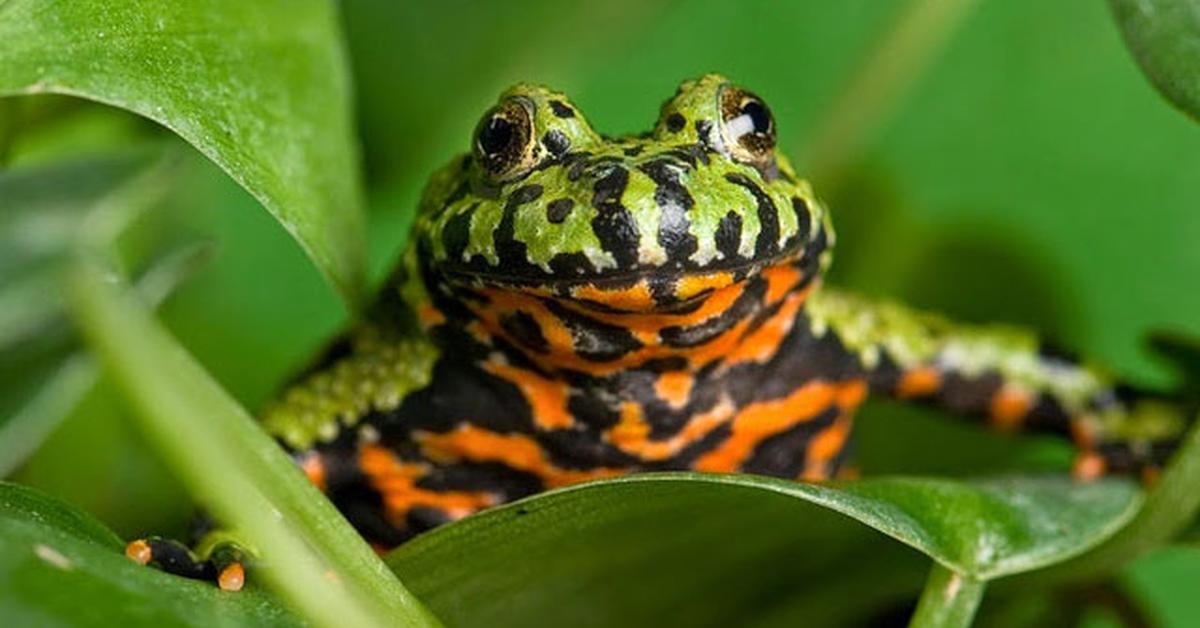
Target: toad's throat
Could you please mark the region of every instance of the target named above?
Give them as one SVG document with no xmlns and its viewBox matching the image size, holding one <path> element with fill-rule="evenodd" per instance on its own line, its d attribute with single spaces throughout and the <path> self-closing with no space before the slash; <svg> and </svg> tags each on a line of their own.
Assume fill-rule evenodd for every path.
<svg viewBox="0 0 1200 628">
<path fill-rule="evenodd" d="M 545 372 L 567 371 L 601 378 L 632 369 L 648 369 L 656 371 L 698 370 L 716 362 L 767 361 L 792 327 L 815 276 L 806 272 L 801 260 L 777 264 L 740 279 L 726 273 L 683 277 L 680 281 L 689 282 L 674 307 L 662 308 L 647 284 L 608 290 L 593 286 L 576 286 L 568 298 L 547 292 L 489 287 L 457 290 L 470 319 L 460 322 L 464 331 L 493 346 L 511 348 Z"/>
</svg>

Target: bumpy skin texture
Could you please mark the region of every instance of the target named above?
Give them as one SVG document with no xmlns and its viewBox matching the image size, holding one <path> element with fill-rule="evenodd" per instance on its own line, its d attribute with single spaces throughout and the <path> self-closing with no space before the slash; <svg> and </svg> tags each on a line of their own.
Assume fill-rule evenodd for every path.
<svg viewBox="0 0 1200 628">
<path fill-rule="evenodd" d="M 1023 426 L 1071 435 L 1081 446 L 1079 474 L 1134 468 L 1162 459 L 1184 424 L 1175 407 L 1120 391 L 1102 371 L 1044 351 L 1031 334 L 1003 327 L 966 327 L 887 303 L 876 303 L 818 285 L 834 239 L 828 215 L 809 187 L 774 148 L 774 123 L 762 102 L 718 75 L 684 83 L 664 107 L 652 134 L 612 139 L 598 136 L 564 95 L 539 86 L 517 85 L 482 119 L 471 150 L 434 174 L 422 201 L 410 247 L 365 322 L 341 339 L 265 413 L 265 425 L 293 450 L 306 471 L 369 539 L 386 548 L 435 525 L 549 488 L 631 472 L 671 469 L 756 473 L 805 480 L 827 480 L 845 467 L 854 411 L 870 392 L 931 403 L 1011 429 Z"/>
</svg>

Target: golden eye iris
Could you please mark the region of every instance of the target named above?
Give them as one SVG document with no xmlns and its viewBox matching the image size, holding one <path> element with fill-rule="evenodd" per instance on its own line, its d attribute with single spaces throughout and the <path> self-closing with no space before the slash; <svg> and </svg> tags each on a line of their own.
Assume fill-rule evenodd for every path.
<svg viewBox="0 0 1200 628">
<path fill-rule="evenodd" d="M 512 98 L 503 102 L 488 112 L 481 120 L 475 132 L 475 153 L 484 171 L 495 181 L 507 181 L 521 176 L 531 169 L 535 161 L 535 150 L 537 143 L 534 137 L 533 122 L 529 106 L 520 99 Z"/>
<path fill-rule="evenodd" d="M 776 138 L 774 121 L 769 109 L 763 101 L 753 94 L 738 88 L 728 87 L 721 91 L 720 100 L 722 138 L 730 156 L 739 161 L 761 167 L 765 166 L 772 162 Z"/>
</svg>

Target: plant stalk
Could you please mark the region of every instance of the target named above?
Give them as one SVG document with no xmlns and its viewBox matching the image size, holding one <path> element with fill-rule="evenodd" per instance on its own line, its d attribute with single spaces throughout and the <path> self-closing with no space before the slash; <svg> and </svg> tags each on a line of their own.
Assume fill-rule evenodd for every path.
<svg viewBox="0 0 1200 628">
<path fill-rule="evenodd" d="M 986 586 L 985 582 L 953 571 L 935 561 L 916 609 L 909 623 L 910 628 L 950 628 L 965 627 L 970 625 L 981 600 Z"/>
<path fill-rule="evenodd" d="M 163 460 L 168 463 L 194 496 L 263 558 L 256 571 L 314 625 L 335 628 L 346 626 L 440 626 L 439 622 L 405 588 L 319 491 L 309 484 L 288 456 L 168 333 L 126 284 L 105 268 L 99 257 L 83 251 L 70 267 L 67 286 L 72 311 L 92 349 L 136 408 L 134 415 Z"/>
</svg>

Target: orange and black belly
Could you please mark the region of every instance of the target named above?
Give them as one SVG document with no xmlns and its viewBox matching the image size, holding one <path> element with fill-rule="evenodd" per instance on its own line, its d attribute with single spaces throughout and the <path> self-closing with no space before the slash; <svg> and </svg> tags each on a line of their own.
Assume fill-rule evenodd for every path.
<svg viewBox="0 0 1200 628">
<path fill-rule="evenodd" d="M 423 317 L 442 351 L 429 386 L 409 395 L 395 410 L 367 415 L 359 428 L 300 456 L 308 473 L 367 537 L 383 546 L 391 546 L 418 532 L 481 509 L 555 487 L 639 471 L 692 469 L 707 472 L 744 472 L 810 480 L 828 479 L 841 468 L 847 450 L 853 412 L 866 395 L 866 375 L 833 334 L 814 336 L 802 306 L 817 274 L 816 255 L 801 256 L 764 268 L 686 275 L 667 282 L 638 279 L 602 286 L 592 284 L 541 290 L 519 290 L 426 277 L 436 315 Z"/>
</svg>

